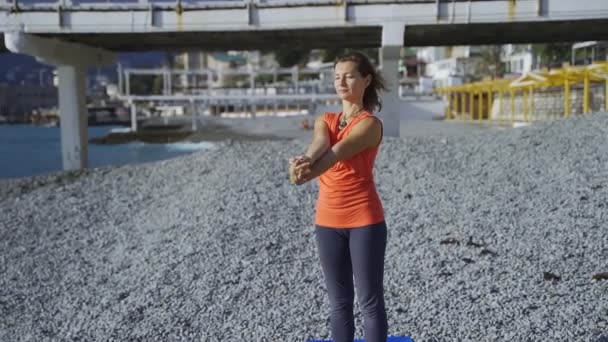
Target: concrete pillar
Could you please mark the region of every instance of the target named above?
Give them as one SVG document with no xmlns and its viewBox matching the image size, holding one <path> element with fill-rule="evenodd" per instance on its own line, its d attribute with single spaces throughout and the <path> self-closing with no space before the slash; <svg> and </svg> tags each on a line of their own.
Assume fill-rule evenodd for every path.
<svg viewBox="0 0 608 342">
<path fill-rule="evenodd" d="M 310 101 L 308 104 L 308 115 L 310 116 L 314 116 L 316 113 L 316 109 L 317 105 L 315 101 Z"/>
<path fill-rule="evenodd" d="M 209 68 L 207 71 L 206 69 L 207 85 L 207 89 L 208 95 L 211 95 L 213 79 L 213 74 L 211 70 Z"/>
<path fill-rule="evenodd" d="M 277 116 L 278 112 L 278 106 L 279 108 L 278 100 L 275 96 L 274 98 L 274 116 Z"/>
<path fill-rule="evenodd" d="M 125 72 L 125 80 L 124 78 L 125 86 L 125 91 L 124 93 L 128 96 L 130 96 L 131 91 L 130 90 L 130 71 L 128 70 L 126 71 Z"/>
<path fill-rule="evenodd" d="M 122 65 L 119 63 L 118 62 L 117 69 L 117 74 L 118 88 L 118 92 L 120 95 L 124 95 L 123 84 L 123 72 Z"/>
<path fill-rule="evenodd" d="M 294 94 L 296 94 L 296 96 L 299 92 L 299 69 L 297 65 L 295 65 L 292 70 L 292 79 L 294 86 Z"/>
<path fill-rule="evenodd" d="M 131 102 L 130 104 L 131 124 L 131 128 L 132 132 L 136 132 L 138 128 L 137 121 L 137 110 L 135 102 Z"/>
<path fill-rule="evenodd" d="M 405 29 L 405 25 L 401 23 L 391 23 L 383 25 L 382 40 L 382 46 L 380 49 L 380 57 L 382 69 L 382 74 L 390 90 L 383 95 L 382 102 L 382 109 L 378 114 L 383 122 L 384 132 L 385 136 L 399 137 L 400 133 L 400 110 L 399 87 L 399 77 L 398 66 L 400 57 L 400 53 L 403 46 Z"/>
<path fill-rule="evenodd" d="M 251 117 L 255 119 L 257 114 L 257 103 L 255 99 L 256 97 L 256 86 L 255 79 L 257 75 L 257 73 L 251 66 L 250 68 L 250 87 L 251 91 L 250 104 L 250 111 Z"/>
<path fill-rule="evenodd" d="M 167 72 L 167 95 L 172 95 L 173 84 L 172 81 L 173 76 L 172 69 L 168 69 Z"/>
<path fill-rule="evenodd" d="M 58 79 L 59 107 L 61 126 L 60 124 L 63 167 L 64 170 L 82 169 L 87 167 L 88 161 L 87 145 L 88 141 L 87 136 L 87 124 L 86 93 L 86 79 L 85 68 L 73 66 L 57 66 Z"/>
<path fill-rule="evenodd" d="M 250 110 L 251 118 L 254 119 L 257 117 L 257 102 L 255 98 L 253 96 L 250 101 Z"/>
<path fill-rule="evenodd" d="M 195 101 L 190 101 L 190 105 L 192 121 L 192 131 L 197 131 L 198 129 L 198 112 L 197 108 L 196 103 Z"/>
<path fill-rule="evenodd" d="M 21 32 L 5 32 L 4 37 L 5 45 L 10 51 L 36 57 L 41 62 L 57 66 L 59 103 L 59 109 L 61 124 L 61 138 L 63 166 L 64 170 L 68 170 L 85 168 L 88 164 L 87 143 L 86 80 L 86 67 L 101 66 L 115 63 L 116 55 L 108 51 L 90 46 L 37 36 Z"/>
</svg>

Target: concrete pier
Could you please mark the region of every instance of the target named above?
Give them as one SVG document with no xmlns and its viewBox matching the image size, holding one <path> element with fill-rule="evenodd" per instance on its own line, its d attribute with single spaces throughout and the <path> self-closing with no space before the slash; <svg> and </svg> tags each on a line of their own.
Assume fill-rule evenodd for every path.
<svg viewBox="0 0 608 342">
<path fill-rule="evenodd" d="M 379 114 L 384 124 L 384 136 L 398 137 L 400 133 L 399 129 L 400 103 L 398 88 L 399 84 L 399 78 L 398 65 L 400 57 L 400 52 L 403 46 L 405 25 L 402 23 L 391 23 L 383 25 L 382 38 L 382 46 L 380 50 L 380 57 L 383 76 L 389 89 L 383 96 L 383 107 Z"/>
<path fill-rule="evenodd" d="M 59 97 L 59 110 L 61 122 L 61 141 L 63 166 L 64 170 L 81 169 L 86 168 L 88 164 L 87 131 L 86 86 L 86 79 L 85 68 L 80 66 L 63 65 L 57 67 L 57 71 L 59 79 L 58 89 Z"/>
<path fill-rule="evenodd" d="M 62 41 L 55 39 L 41 37 L 20 32 L 12 32 L 4 34 L 6 47 L 12 52 L 27 54 L 35 57 L 42 62 L 56 66 L 58 75 L 59 111 L 61 122 L 61 138 L 63 170 L 85 169 L 88 163 L 87 140 L 86 83 L 86 71 L 88 67 L 115 63 L 115 54 L 102 49 L 80 44 Z"/>
</svg>

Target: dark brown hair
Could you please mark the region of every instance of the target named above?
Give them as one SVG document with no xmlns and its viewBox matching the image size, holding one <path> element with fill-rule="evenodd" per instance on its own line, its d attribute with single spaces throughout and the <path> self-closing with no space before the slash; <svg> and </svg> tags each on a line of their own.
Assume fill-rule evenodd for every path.
<svg viewBox="0 0 608 342">
<path fill-rule="evenodd" d="M 337 57 L 334 63 L 334 68 L 339 62 L 356 62 L 358 72 L 364 77 L 371 75 L 371 81 L 369 85 L 365 90 L 363 98 L 363 108 L 373 113 L 377 109 L 379 112 L 382 108 L 381 93 L 388 90 L 387 89 L 383 76 L 375 68 L 369 58 L 364 53 L 356 51 L 351 51 Z"/>
</svg>

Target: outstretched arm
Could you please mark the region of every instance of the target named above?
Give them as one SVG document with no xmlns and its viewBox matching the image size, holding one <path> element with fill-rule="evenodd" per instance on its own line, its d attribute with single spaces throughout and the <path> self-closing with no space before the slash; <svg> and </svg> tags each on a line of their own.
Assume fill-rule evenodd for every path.
<svg viewBox="0 0 608 342">
<path fill-rule="evenodd" d="M 313 164 L 317 160 L 328 150 L 330 143 L 329 135 L 328 131 L 328 127 L 324 120 L 324 116 L 320 115 L 315 119 L 313 138 L 305 154 L 310 160 Z"/>
<path fill-rule="evenodd" d="M 295 184 L 301 176 L 302 171 L 303 169 L 299 166 L 306 165 L 310 165 L 323 155 L 329 148 L 330 142 L 327 124 L 325 123 L 323 115 L 316 117 L 315 121 L 313 134 L 313 138 L 305 154 L 289 159 L 290 168 L 289 173 L 291 182 Z"/>
<path fill-rule="evenodd" d="M 349 135 L 330 148 L 319 158 L 314 162 L 307 162 L 297 166 L 297 169 L 302 170 L 302 174 L 297 181 L 296 184 L 300 185 L 317 177 L 333 166 L 337 162 L 351 158 L 352 156 L 378 144 L 382 136 L 382 129 L 381 124 L 376 118 L 365 118 L 357 124 L 353 128 Z"/>
</svg>

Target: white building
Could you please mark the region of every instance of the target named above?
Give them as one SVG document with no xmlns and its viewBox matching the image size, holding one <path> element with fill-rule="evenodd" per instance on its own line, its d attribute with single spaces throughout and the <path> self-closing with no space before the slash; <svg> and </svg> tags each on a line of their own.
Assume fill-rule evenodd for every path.
<svg viewBox="0 0 608 342">
<path fill-rule="evenodd" d="M 418 57 L 428 63 L 426 69 L 426 76 L 432 78 L 435 87 L 450 86 L 468 82 L 474 77 L 478 77 L 485 72 L 481 69 L 483 62 L 482 54 L 483 46 L 459 46 L 455 47 L 431 47 L 418 50 Z M 538 63 L 537 58 L 533 52 L 531 45 L 521 45 L 510 44 L 501 46 L 500 58 L 500 62 L 503 63 L 503 71 L 508 76 L 518 76 L 530 71 L 537 69 Z"/>
<path fill-rule="evenodd" d="M 474 74 L 480 59 L 480 47 L 476 46 L 456 46 L 454 47 L 429 47 L 418 50 L 417 57 L 427 63 L 426 68 L 425 76 L 431 78 L 435 87 L 440 87 L 456 85 L 466 82 L 470 75 Z"/>
<path fill-rule="evenodd" d="M 502 47 L 501 60 L 504 64 L 506 74 L 517 75 L 521 75 L 531 71 L 537 69 L 538 63 L 537 59 L 532 50 L 532 45 L 523 45 L 507 44 Z"/>
</svg>

